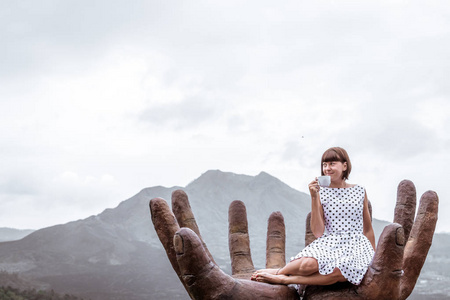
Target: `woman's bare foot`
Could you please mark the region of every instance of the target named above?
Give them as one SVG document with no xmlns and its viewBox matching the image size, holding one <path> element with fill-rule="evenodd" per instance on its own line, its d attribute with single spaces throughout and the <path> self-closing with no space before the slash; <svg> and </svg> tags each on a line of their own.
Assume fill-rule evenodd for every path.
<svg viewBox="0 0 450 300">
<path fill-rule="evenodd" d="M 269 268 L 271 269 L 261 269 L 256 271 L 255 273 L 266 273 L 274 275 L 277 275 L 279 271 L 282 268 L 275 269 Z"/>
<path fill-rule="evenodd" d="M 257 274 L 256 275 L 254 280 L 258 281 L 259 282 L 269 283 L 276 284 L 283 284 L 282 280 L 284 276 L 285 275 L 278 275 L 272 274 L 265 272 L 261 272 Z"/>
<path fill-rule="evenodd" d="M 256 280 L 257 275 L 263 273 L 265 273 L 273 275 L 277 275 L 279 270 L 281 269 L 281 268 L 279 269 L 261 269 L 254 272 L 251 277 L 251 280 Z"/>
</svg>

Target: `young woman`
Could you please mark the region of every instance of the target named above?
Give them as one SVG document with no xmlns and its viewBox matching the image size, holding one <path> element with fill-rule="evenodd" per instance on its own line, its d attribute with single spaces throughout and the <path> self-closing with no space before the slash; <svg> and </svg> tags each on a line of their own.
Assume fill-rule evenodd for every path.
<svg viewBox="0 0 450 300">
<path fill-rule="evenodd" d="M 330 176 L 331 182 L 330 187 L 320 187 L 317 178 L 308 185 L 311 196 L 311 229 L 316 239 L 293 258 L 285 267 L 278 269 L 265 269 L 256 271 L 250 279 L 262 282 L 281 284 L 328 285 L 338 282 L 348 281 L 356 285 L 360 284 L 374 255 L 375 241 L 368 205 L 367 194 L 362 186 L 346 183 L 352 168 L 350 158 L 345 150 L 339 147 L 334 147 L 325 151 L 321 160 L 321 174 Z"/>
</svg>

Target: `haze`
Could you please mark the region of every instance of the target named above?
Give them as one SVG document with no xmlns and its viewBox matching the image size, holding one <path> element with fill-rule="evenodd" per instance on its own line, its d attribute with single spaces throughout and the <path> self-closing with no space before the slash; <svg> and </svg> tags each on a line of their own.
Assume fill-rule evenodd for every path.
<svg viewBox="0 0 450 300">
<path fill-rule="evenodd" d="M 39 228 L 87 217 L 130 197 L 149 186 L 184 186 L 211 168 L 254 176 L 263 170 L 298 190 L 306 192 L 308 183 L 320 173 L 320 156 L 327 148 L 338 145 L 347 149 L 354 164 L 350 181 L 365 186 L 373 205 L 374 218 L 392 220 L 398 182 L 410 178 L 416 185 L 419 196 L 428 189 L 437 191 L 441 201 L 437 232 L 450 231 L 449 208 L 448 176 L 443 173 L 448 162 L 450 94 L 447 76 L 450 70 L 450 6 L 447 1 L 244 1 L 131 1 L 6 1 L 0 2 L 0 100 L 0 198 L 0 227 Z"/>
</svg>

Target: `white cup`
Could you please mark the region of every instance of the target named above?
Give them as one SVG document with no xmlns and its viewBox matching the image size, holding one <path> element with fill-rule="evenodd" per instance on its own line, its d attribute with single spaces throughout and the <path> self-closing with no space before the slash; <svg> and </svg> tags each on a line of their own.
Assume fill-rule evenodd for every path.
<svg viewBox="0 0 450 300">
<path fill-rule="evenodd" d="M 331 180 L 330 176 L 319 176 L 318 178 L 318 182 L 321 187 L 327 187 L 331 184 Z"/>
</svg>

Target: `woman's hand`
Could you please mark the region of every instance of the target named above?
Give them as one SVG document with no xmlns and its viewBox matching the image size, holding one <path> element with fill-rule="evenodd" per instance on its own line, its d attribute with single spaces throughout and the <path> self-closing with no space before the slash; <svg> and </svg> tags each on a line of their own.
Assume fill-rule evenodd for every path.
<svg viewBox="0 0 450 300">
<path fill-rule="evenodd" d="M 310 191 L 311 197 L 311 229 L 313 234 L 317 238 L 323 235 L 325 229 L 324 222 L 324 214 L 322 205 L 320 199 L 319 192 L 320 188 L 317 176 L 314 181 L 311 182 L 308 186 Z"/>
<path fill-rule="evenodd" d="M 318 182 L 318 178 L 316 177 L 314 181 L 313 181 L 308 185 L 310 193 L 312 197 L 316 196 L 320 189 L 319 183 Z"/>
</svg>

